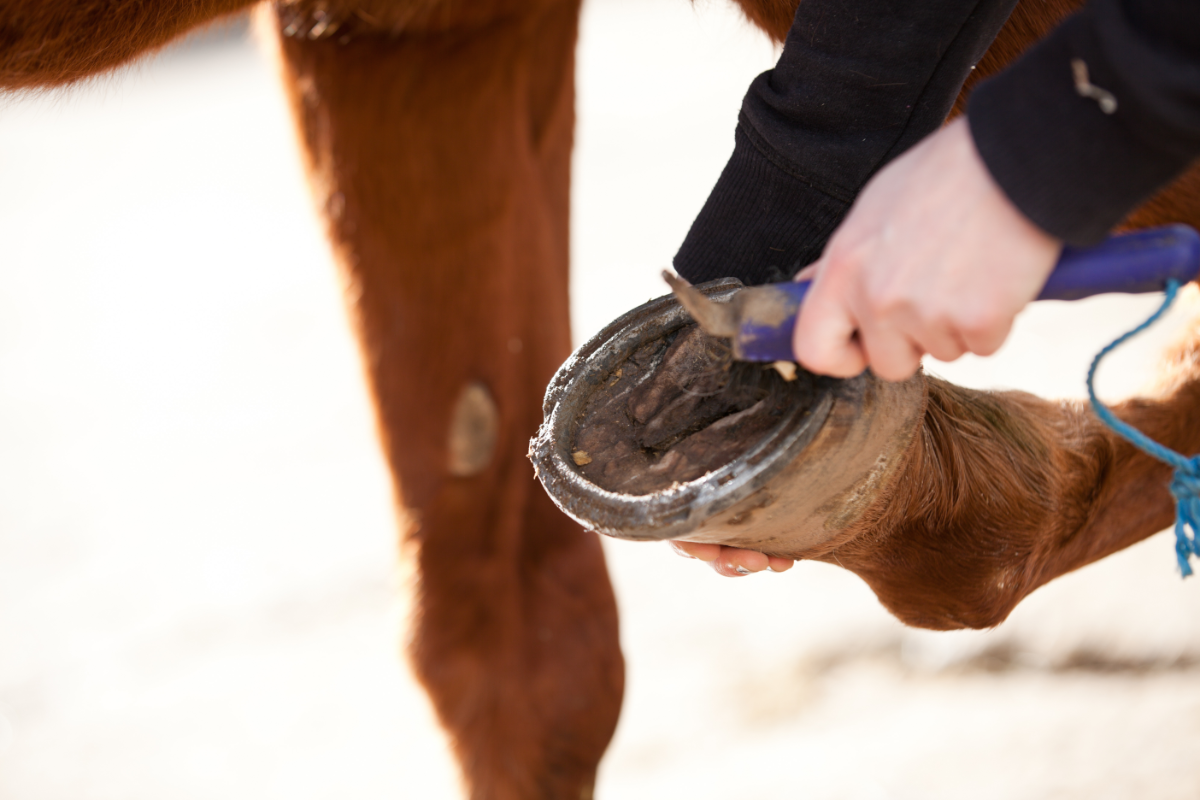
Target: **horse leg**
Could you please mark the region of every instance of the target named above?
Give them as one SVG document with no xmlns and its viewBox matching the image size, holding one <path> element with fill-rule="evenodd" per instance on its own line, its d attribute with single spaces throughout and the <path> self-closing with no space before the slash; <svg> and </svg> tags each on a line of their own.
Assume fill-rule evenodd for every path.
<svg viewBox="0 0 1200 800">
<path fill-rule="evenodd" d="M 577 798 L 590 796 L 596 767 L 615 727 L 623 685 L 615 606 L 598 539 L 556 511 L 534 478 L 525 450 L 539 422 L 542 390 L 568 353 L 568 181 L 573 122 L 573 68 L 578 6 L 569 0 L 518 14 L 455 24 L 453 20 L 381 30 L 370 14 L 346 15 L 333 22 L 289 5 L 277 7 L 284 75 L 309 162 L 311 182 L 342 268 L 399 504 L 403 554 L 416 566 L 409 654 L 456 749 L 472 798 Z"/>
<path fill-rule="evenodd" d="M 863 578 L 892 613 L 908 624 L 936 629 L 983 628 L 999 624 L 1026 595 L 1052 579 L 1130 546 L 1169 526 L 1174 514 L 1169 467 L 1137 450 L 1103 426 L 1083 401 L 1048 401 L 1020 392 L 980 392 L 928 378 L 928 399 L 921 428 L 893 482 L 859 520 L 830 542 L 804 555 L 844 566 Z M 1158 396 L 1127 401 L 1113 408 L 1119 416 L 1167 446 L 1188 454 L 1200 451 L 1200 429 L 1190 423 L 1200 406 L 1200 328 L 1196 327 L 1187 343 L 1174 354 L 1165 387 Z"/>
</svg>

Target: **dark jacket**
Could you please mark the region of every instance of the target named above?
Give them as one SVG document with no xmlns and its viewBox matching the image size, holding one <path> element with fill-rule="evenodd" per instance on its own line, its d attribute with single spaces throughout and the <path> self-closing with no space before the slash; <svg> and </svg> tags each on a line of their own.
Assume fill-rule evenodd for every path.
<svg viewBox="0 0 1200 800">
<path fill-rule="evenodd" d="M 693 283 L 731 275 L 751 284 L 783 279 L 816 259 L 862 186 L 880 168 L 942 124 L 968 74 L 1003 26 L 1016 0 L 802 0 L 777 67 L 755 78 L 740 110 L 734 152 L 675 259 L 676 270 Z M 1028 218 L 1053 236 L 1075 245 L 1097 242 L 1113 225 L 1200 156 L 1200 0 L 1093 0 L 1002 73 L 980 84 L 970 98 L 967 117 L 976 146 L 998 185 Z"/>
</svg>

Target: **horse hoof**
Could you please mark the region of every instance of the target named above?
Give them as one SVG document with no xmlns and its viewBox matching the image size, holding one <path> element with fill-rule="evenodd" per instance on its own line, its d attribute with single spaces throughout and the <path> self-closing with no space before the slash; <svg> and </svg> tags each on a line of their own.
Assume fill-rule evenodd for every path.
<svg viewBox="0 0 1200 800">
<path fill-rule="evenodd" d="M 756 364 L 733 363 L 719 341 L 703 336 L 673 296 L 667 295 L 626 313 L 578 349 L 559 370 L 546 392 L 543 423 L 529 451 L 538 477 L 557 506 L 585 527 L 614 537 L 640 540 L 683 539 L 742 547 L 784 557 L 812 556 L 832 547 L 896 481 L 900 467 L 920 425 L 926 402 L 925 378 L 920 374 L 902 383 L 888 383 L 866 373 L 849 380 L 827 379 L 801 372 L 797 377 Z M 695 287 L 715 301 L 726 302 L 742 287 L 738 281 L 724 279 Z"/>
</svg>

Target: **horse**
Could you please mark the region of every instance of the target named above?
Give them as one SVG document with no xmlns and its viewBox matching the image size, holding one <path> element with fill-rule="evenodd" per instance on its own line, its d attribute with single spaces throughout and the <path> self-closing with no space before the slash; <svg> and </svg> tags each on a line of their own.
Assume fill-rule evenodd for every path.
<svg viewBox="0 0 1200 800">
<path fill-rule="evenodd" d="M 541 391 L 569 351 L 567 288 L 567 197 L 573 118 L 573 52 L 579 9 L 575 0 L 486 0 L 469 6 L 442 0 L 311 2 L 279 2 L 265 10 L 278 37 L 285 85 L 304 146 L 308 174 L 346 283 L 400 510 L 402 551 L 417 573 L 409 654 L 458 753 L 469 793 L 477 798 L 586 797 L 616 722 L 624 686 L 616 608 L 598 542 L 561 515 L 533 483 L 524 448 L 540 419 Z M 918 479 L 892 488 L 826 552 L 812 554 L 858 571 L 901 620 L 930 628 L 984 627 L 997 623 L 1034 587 L 1154 533 L 1171 520 L 1165 470 L 1111 437 L 1080 409 L 1021 395 L 983 395 L 929 380 L 927 409 L 908 466 Z M 196 28 L 252 5 L 246 0 L 131 2 L 13 0 L 0 6 L 0 88 L 23 91 L 67 84 L 122 66 Z M 1178 350 L 1160 396 L 1130 401 L 1118 412 L 1176 450 L 1200 450 L 1186 419 L 1196 400 L 1194 343 Z M 1025 0 L 975 71 L 972 83 L 999 69 L 1073 8 L 1071 2 L 1035 3 Z M 1194 170 L 1130 217 L 1129 227 L 1200 219 L 1200 183 Z M 781 42 L 796 10 L 794 0 L 741 0 L 746 17 Z M 1011 500 L 999 517 L 971 500 L 986 489 Z"/>
</svg>

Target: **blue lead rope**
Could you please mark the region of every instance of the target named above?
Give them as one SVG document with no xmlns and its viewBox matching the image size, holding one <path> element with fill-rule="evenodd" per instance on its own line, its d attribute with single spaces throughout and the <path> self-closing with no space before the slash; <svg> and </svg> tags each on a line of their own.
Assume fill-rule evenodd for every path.
<svg viewBox="0 0 1200 800">
<path fill-rule="evenodd" d="M 1121 336 L 1101 350 L 1093 360 L 1087 375 L 1087 388 L 1093 410 L 1107 426 L 1141 450 L 1173 467 L 1174 473 L 1169 489 L 1176 501 L 1176 551 L 1179 567 L 1184 578 L 1194 574 L 1189 561 L 1192 555 L 1200 556 L 1200 541 L 1196 538 L 1200 527 L 1200 455 L 1189 458 L 1152 440 L 1135 428 L 1120 420 L 1097 398 L 1094 387 L 1095 374 L 1101 360 L 1112 351 L 1159 320 L 1172 304 L 1181 285 L 1177 280 L 1167 280 L 1165 299 L 1159 309 L 1143 323 Z"/>
</svg>

